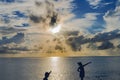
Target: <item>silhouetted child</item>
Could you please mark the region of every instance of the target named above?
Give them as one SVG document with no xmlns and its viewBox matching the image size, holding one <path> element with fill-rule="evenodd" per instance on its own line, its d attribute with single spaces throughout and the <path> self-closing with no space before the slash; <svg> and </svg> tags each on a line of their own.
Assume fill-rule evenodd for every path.
<svg viewBox="0 0 120 80">
<path fill-rule="evenodd" d="M 51 71 L 49 72 L 45 72 L 45 78 L 44 76 L 43 80 L 48 80 L 49 74 L 50 76 Z"/>
<path fill-rule="evenodd" d="M 77 71 L 79 72 L 79 76 L 81 79 L 82 80 L 84 79 L 85 75 L 84 66 L 85 66 L 91 63 L 92 62 L 89 62 L 83 65 L 81 62 L 78 62 L 79 67 L 78 67 Z"/>
</svg>

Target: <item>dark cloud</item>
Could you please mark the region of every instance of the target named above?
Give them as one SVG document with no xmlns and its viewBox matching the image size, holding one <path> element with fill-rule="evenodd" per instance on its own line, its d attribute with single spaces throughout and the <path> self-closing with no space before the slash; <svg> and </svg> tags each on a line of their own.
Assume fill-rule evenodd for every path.
<svg viewBox="0 0 120 80">
<path fill-rule="evenodd" d="M 116 38 L 120 38 L 120 32 L 119 34 L 120 30 L 114 30 L 114 31 L 102 33 L 97 34 L 94 38 L 91 39 L 91 41 L 96 42 L 106 41 L 111 40 Z"/>
<path fill-rule="evenodd" d="M 57 24 L 58 19 L 57 16 L 58 16 L 55 12 L 52 16 L 48 15 L 44 18 L 45 17 L 34 15 L 30 15 L 30 20 L 35 23 L 47 24 L 46 23 L 49 18 L 50 22 L 48 24 L 48 25 L 53 26 L 56 24 Z"/>
<path fill-rule="evenodd" d="M 58 45 L 56 45 L 55 48 L 55 50 L 63 50 L 62 46 Z"/>
<path fill-rule="evenodd" d="M 62 53 L 65 52 L 65 48 L 64 47 L 60 45 L 56 45 L 55 48 L 55 50 L 58 50 L 62 52 Z"/>
<path fill-rule="evenodd" d="M 67 44 L 71 46 L 72 50 L 77 51 L 81 49 L 81 45 L 88 43 L 93 43 L 102 42 L 102 45 L 100 46 L 98 46 L 98 49 L 101 49 L 99 50 L 104 49 L 114 48 L 114 45 L 108 41 L 111 40 L 118 38 L 116 39 L 120 39 L 120 32 L 119 34 L 120 30 L 114 30 L 114 31 L 102 33 L 100 33 L 96 35 L 92 38 L 86 38 L 86 37 L 82 35 L 80 36 L 76 36 L 68 37 L 66 41 Z M 97 47 L 96 45 L 95 48 L 97 48 Z"/>
<path fill-rule="evenodd" d="M 34 23 L 38 23 L 43 22 L 43 18 L 35 15 L 30 15 L 30 20 L 34 22 Z"/>
<path fill-rule="evenodd" d="M 94 49 L 94 50 L 98 48 L 96 44 L 96 43 L 91 42 L 90 44 L 89 42 L 89 46 L 88 44 L 87 48 Z"/>
<path fill-rule="evenodd" d="M 99 50 L 110 49 L 110 48 L 114 48 L 114 47 L 113 43 L 109 42 L 110 41 L 106 41 L 102 43 L 101 46 L 98 47 Z"/>
<path fill-rule="evenodd" d="M 67 31 L 63 33 L 65 34 L 63 35 L 68 36 L 78 36 L 79 32 L 80 31 Z"/>
<path fill-rule="evenodd" d="M 58 14 L 54 12 L 52 16 L 51 17 L 48 12 L 48 15 L 45 17 L 35 15 L 31 14 L 33 15 L 30 15 L 30 20 L 35 23 L 47 24 L 51 27 L 52 26 L 56 25 L 59 21 L 58 16 Z M 48 18 L 50 21 L 48 24 L 47 22 Z"/>
<path fill-rule="evenodd" d="M 54 13 L 53 12 L 53 16 L 51 16 L 51 17 L 50 25 L 54 25 L 58 22 L 56 21 L 60 21 L 58 19 L 58 14 Z"/>
<path fill-rule="evenodd" d="M 24 33 L 17 33 L 17 34 L 10 38 L 5 37 L 7 36 L 2 37 L 2 39 L 0 41 L 0 53 L 13 53 L 11 54 L 15 53 L 19 53 L 23 51 L 31 51 L 26 47 L 25 46 L 27 45 L 21 46 L 20 44 L 24 43 L 24 35 L 25 37 Z"/>
<path fill-rule="evenodd" d="M 66 42 L 67 42 L 68 45 L 70 45 L 73 51 L 77 51 L 81 49 L 81 45 L 85 43 L 86 43 L 87 40 L 83 38 L 85 37 L 83 36 L 76 36 L 78 37 L 74 36 L 76 37 L 69 37 Z"/>
<path fill-rule="evenodd" d="M 9 47 L 5 47 L 1 46 L 3 47 L 0 46 L 0 53 L 4 54 L 2 53 L 6 54 L 4 53 L 9 53 L 8 48 Z"/>
</svg>

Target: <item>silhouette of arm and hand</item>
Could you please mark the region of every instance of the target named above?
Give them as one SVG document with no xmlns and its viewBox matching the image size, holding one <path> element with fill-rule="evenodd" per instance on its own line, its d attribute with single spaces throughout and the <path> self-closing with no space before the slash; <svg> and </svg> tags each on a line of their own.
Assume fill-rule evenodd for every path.
<svg viewBox="0 0 120 80">
<path fill-rule="evenodd" d="M 43 80 L 48 80 L 48 78 L 52 71 L 48 72 L 45 72 L 45 78 L 44 76 Z"/>
<path fill-rule="evenodd" d="M 89 62 L 85 64 L 84 63 L 83 67 L 91 63 L 93 62 Z"/>
<path fill-rule="evenodd" d="M 49 72 L 49 73 L 50 74 L 52 71 Z"/>
</svg>

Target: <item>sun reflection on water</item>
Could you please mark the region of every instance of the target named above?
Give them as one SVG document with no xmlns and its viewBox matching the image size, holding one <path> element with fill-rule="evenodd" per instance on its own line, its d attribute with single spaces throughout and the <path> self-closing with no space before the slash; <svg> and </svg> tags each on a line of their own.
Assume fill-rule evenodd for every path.
<svg viewBox="0 0 120 80">
<path fill-rule="evenodd" d="M 51 65 L 51 69 L 53 72 L 55 74 L 61 72 L 59 70 L 60 64 L 61 66 L 60 60 L 59 62 L 60 57 L 51 57 L 50 59 Z"/>
<path fill-rule="evenodd" d="M 51 61 L 54 62 L 58 61 L 59 59 L 59 57 L 51 57 Z"/>
</svg>

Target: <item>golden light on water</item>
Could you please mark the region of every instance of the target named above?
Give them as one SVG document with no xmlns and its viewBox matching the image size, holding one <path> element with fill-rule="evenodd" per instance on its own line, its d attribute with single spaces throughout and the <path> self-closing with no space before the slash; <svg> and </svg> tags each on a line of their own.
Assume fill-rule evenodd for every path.
<svg viewBox="0 0 120 80">
<path fill-rule="evenodd" d="M 58 66 L 59 68 L 59 64 L 58 60 L 59 62 L 59 57 L 51 57 L 51 59 L 50 59 L 52 63 L 52 67 L 53 66 L 55 67 L 51 70 L 54 70 L 56 73 L 58 71 L 59 72 Z"/>
<path fill-rule="evenodd" d="M 61 28 L 61 24 L 57 25 L 55 28 L 51 28 L 50 31 L 50 32 L 54 33 L 58 33 L 59 32 Z"/>
<path fill-rule="evenodd" d="M 51 60 L 54 62 L 58 61 L 59 57 L 51 57 Z"/>
</svg>

